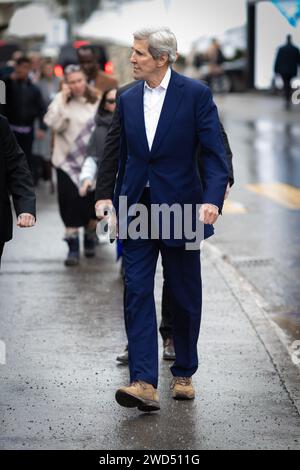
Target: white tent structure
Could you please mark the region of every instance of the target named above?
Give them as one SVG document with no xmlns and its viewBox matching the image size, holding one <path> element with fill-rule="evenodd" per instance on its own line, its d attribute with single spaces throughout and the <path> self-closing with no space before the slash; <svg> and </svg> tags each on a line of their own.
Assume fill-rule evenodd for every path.
<svg viewBox="0 0 300 470">
<path fill-rule="evenodd" d="M 81 37 L 104 40 L 118 44 L 131 45 L 133 31 L 143 26 L 169 26 L 174 32 L 178 40 L 179 52 L 183 54 L 189 53 L 194 42 L 201 36 L 209 36 L 221 34 L 226 30 L 244 24 L 246 20 L 245 0 L 226 0 L 226 8 L 217 0 L 176 0 L 149 0 L 126 3 L 120 6 L 117 10 L 97 11 L 82 26 L 77 29 L 77 34 Z"/>
<path fill-rule="evenodd" d="M 67 40 L 67 25 L 66 20 L 57 17 L 52 14 L 46 5 L 38 4 L 29 4 L 24 7 L 17 9 L 11 19 L 7 33 L 8 35 L 24 39 L 29 38 L 41 37 L 45 38 L 45 43 L 50 46 L 58 46 L 64 44 Z"/>
<path fill-rule="evenodd" d="M 51 16 L 49 11 L 47 7 L 43 5 L 35 4 L 30 4 L 26 6 L 18 9 L 17 9 L 11 19 L 7 33 L 12 36 L 16 36 L 22 38 L 37 36 L 43 36 L 47 35 L 50 31 L 51 27 Z"/>
</svg>

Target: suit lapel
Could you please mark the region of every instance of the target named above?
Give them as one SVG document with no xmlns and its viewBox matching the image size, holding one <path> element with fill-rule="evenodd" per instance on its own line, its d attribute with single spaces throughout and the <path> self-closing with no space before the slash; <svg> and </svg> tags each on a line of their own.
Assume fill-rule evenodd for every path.
<svg viewBox="0 0 300 470">
<path fill-rule="evenodd" d="M 137 130 L 138 137 L 140 140 L 145 150 L 145 155 L 149 155 L 149 148 L 147 138 L 145 125 L 144 110 L 144 82 L 140 82 L 134 89 L 134 96 L 132 100 L 133 109 L 135 126 Z"/>
<path fill-rule="evenodd" d="M 172 70 L 172 74 L 166 94 L 163 106 L 159 120 L 151 150 L 151 154 L 155 153 L 161 143 L 162 140 L 167 133 L 171 125 L 183 96 L 183 83 L 178 74 Z"/>
<path fill-rule="evenodd" d="M 168 131 L 176 114 L 176 112 L 183 96 L 183 82 L 178 74 L 172 70 L 172 74 L 167 91 L 155 135 L 151 150 L 151 154 L 155 153 L 161 143 L 162 140 Z M 150 154 L 146 132 L 144 113 L 144 80 L 132 89 L 134 93 L 130 104 L 134 117 L 135 128 L 136 128 L 138 137 L 142 144 L 145 151 L 145 157 Z"/>
</svg>

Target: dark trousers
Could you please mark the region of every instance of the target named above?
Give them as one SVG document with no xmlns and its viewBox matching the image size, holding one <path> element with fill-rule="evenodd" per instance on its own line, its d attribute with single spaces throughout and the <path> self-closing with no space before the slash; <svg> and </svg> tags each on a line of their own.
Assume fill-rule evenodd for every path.
<svg viewBox="0 0 300 470">
<path fill-rule="evenodd" d="M 163 340 L 173 337 L 173 325 L 172 304 L 172 297 L 169 289 L 168 288 L 167 283 L 165 279 L 165 273 L 164 275 L 164 280 L 162 292 L 161 315 L 161 321 L 159 331 Z"/>
<path fill-rule="evenodd" d="M 284 94 L 286 103 L 288 106 L 290 105 L 292 92 L 291 82 L 293 78 L 292 76 L 288 75 L 282 75 L 282 77 L 284 85 Z"/>
<path fill-rule="evenodd" d="M 91 219 L 96 219 L 94 204 L 95 199 L 94 192 L 88 193 L 85 197 L 81 197 L 78 192 L 78 188 L 67 173 L 61 169 L 57 169 L 57 190 L 59 209 L 61 217 L 66 228 L 67 227 L 84 227 L 88 225 Z"/>
<path fill-rule="evenodd" d="M 16 138 L 18 143 L 24 152 L 26 156 L 29 167 L 34 181 L 34 184 L 37 184 L 39 175 L 38 174 L 38 161 L 37 157 L 32 154 L 33 138 L 34 138 L 33 131 L 29 133 L 19 133 L 14 131 L 14 134 Z"/>
<path fill-rule="evenodd" d="M 159 329 L 160 334 L 164 342 L 167 338 L 173 338 L 173 323 L 172 306 L 171 295 L 167 285 L 166 281 L 164 280 L 162 292 L 161 315 L 161 321 Z M 126 291 L 125 284 L 124 287 L 124 304 L 125 306 Z M 127 323 L 125 317 L 125 323 L 126 335 L 127 333 Z"/>
<path fill-rule="evenodd" d="M 142 380 L 157 387 L 158 381 L 158 350 L 157 327 L 154 294 L 154 280 L 158 255 L 161 254 L 166 284 L 172 299 L 173 335 L 176 359 L 171 371 L 174 376 L 189 377 L 195 373 L 198 367 L 197 344 L 200 329 L 202 298 L 201 281 L 200 250 L 185 250 L 185 246 L 175 247 L 170 247 L 160 240 L 136 240 L 128 239 L 124 241 L 123 252 L 125 272 L 125 321 L 127 326 L 129 359 L 130 381 Z"/>
</svg>

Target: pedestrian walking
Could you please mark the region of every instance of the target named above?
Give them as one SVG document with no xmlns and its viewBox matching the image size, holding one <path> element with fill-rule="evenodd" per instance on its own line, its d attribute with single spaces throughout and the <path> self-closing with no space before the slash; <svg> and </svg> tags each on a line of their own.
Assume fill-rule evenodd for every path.
<svg viewBox="0 0 300 470">
<path fill-rule="evenodd" d="M 291 85 L 292 79 L 296 77 L 298 73 L 298 68 L 300 65 L 300 52 L 298 48 L 292 43 L 292 36 L 288 34 L 286 44 L 280 47 L 276 55 L 274 70 L 276 74 L 280 75 L 283 81 L 284 94 L 285 100 L 285 108 L 288 110 L 291 104 L 291 95 L 292 89 Z"/>
<path fill-rule="evenodd" d="M 29 77 L 30 67 L 30 60 L 25 56 L 18 59 L 14 70 L 9 76 L 4 79 L 6 86 L 6 105 L 3 107 L 4 113 L 8 120 L 18 142 L 25 154 L 33 177 L 34 183 L 38 182 L 38 166 L 32 152 L 32 148 L 34 136 L 34 123 L 37 118 L 38 122 L 38 127 L 36 131 L 36 138 L 42 140 L 45 136 L 46 127 L 43 121 L 43 117 L 45 113 L 45 106 L 40 91 L 36 85 L 32 83 Z"/>
<path fill-rule="evenodd" d="M 118 87 L 118 83 L 115 78 L 100 70 L 95 49 L 92 46 L 86 45 L 79 48 L 77 52 L 78 58 L 79 63 L 82 69 L 85 73 L 87 77 L 88 84 L 93 87 L 94 87 L 102 94 L 106 91 L 110 89 Z"/>
<path fill-rule="evenodd" d="M 12 197 L 14 206 L 17 217 L 17 226 L 21 228 L 31 227 L 35 225 L 36 209 L 36 203 L 33 182 L 25 154 L 19 146 L 6 118 L 0 114 L 0 264 L 5 243 L 12 239 L 12 215 L 10 201 L 10 194 Z"/>
<path fill-rule="evenodd" d="M 112 122 L 113 113 L 114 113 L 116 105 L 116 98 L 117 88 L 105 91 L 100 102 L 98 110 L 95 119 L 95 128 L 91 136 L 86 152 L 87 156 L 82 167 L 80 175 L 80 187 L 79 192 L 82 197 L 86 196 L 89 191 L 95 190 L 97 170 L 101 163 L 103 156 L 107 134 Z M 95 194 L 93 191 L 93 197 Z"/>
<path fill-rule="evenodd" d="M 104 180 L 99 172 L 97 180 L 96 191 L 96 200 L 112 199 L 114 190 L 114 176 L 118 167 L 118 162 L 119 158 L 121 129 L 119 112 L 117 104 L 109 131 L 107 137 L 102 160 L 102 167 L 107 177 Z M 164 281 L 163 286 L 161 308 L 161 323 L 159 329 L 163 342 L 163 359 L 169 361 L 174 361 L 176 357 L 175 352 L 173 336 L 172 319 L 173 316 L 172 309 L 171 295 L 166 282 Z M 234 175 L 232 161 L 233 156 L 227 134 L 221 122 L 221 130 L 225 147 L 229 170 L 229 179 L 225 197 L 228 197 L 230 189 L 234 183 Z M 128 365 L 128 345 L 126 345 L 123 351 L 117 355 L 116 359 L 120 364 Z M 200 145 L 197 151 L 197 157 L 200 177 L 202 181 L 204 171 L 201 154 Z M 118 96 L 139 83 L 135 81 L 118 89 Z M 118 248 L 122 245 L 122 241 L 118 240 Z"/>
<path fill-rule="evenodd" d="M 52 162 L 56 169 L 57 175 L 58 203 L 61 217 L 65 226 L 65 239 L 69 249 L 65 262 L 66 266 L 78 266 L 80 255 L 79 228 L 84 226 L 84 252 L 87 257 L 94 256 L 96 220 L 93 195 L 89 194 L 81 198 L 79 194 L 80 182 L 79 177 L 86 154 L 87 145 L 95 125 L 94 121 L 96 112 L 99 105 L 99 96 L 87 85 L 85 74 L 78 65 L 68 65 L 65 70 L 65 81 L 62 86 L 62 91 L 58 93 L 50 105 L 44 119 L 46 124 L 54 131 L 54 144 Z"/>
<path fill-rule="evenodd" d="M 228 182 L 228 168 L 217 110 L 209 89 L 202 84 L 178 74 L 171 69 L 177 57 L 177 43 L 174 35 L 168 28 L 160 29 L 145 29 L 135 33 L 131 60 L 134 78 L 141 82 L 120 96 L 121 152 L 114 197 L 114 206 L 119 214 L 119 196 L 125 196 L 129 210 L 138 202 L 146 206 L 150 214 L 152 204 L 190 204 L 195 219 L 197 204 L 203 203 L 199 215 L 203 223 L 206 238 L 213 234 L 213 225 L 221 211 Z M 195 395 L 192 378 L 198 367 L 197 344 L 200 326 L 202 297 L 201 290 L 200 249 L 186 250 L 186 237 L 177 239 L 174 234 L 174 226 L 170 226 L 170 237 L 164 237 L 160 226 L 158 230 L 158 237 L 139 238 L 125 237 L 123 249 L 126 291 L 125 300 L 125 316 L 127 324 L 129 357 L 130 385 L 117 389 L 116 400 L 121 406 L 136 407 L 142 411 L 152 411 L 160 409 L 158 391 L 158 359 L 157 336 L 154 294 L 154 278 L 157 259 L 160 252 L 174 308 L 173 329 L 176 360 L 171 369 L 173 376 L 171 387 L 173 398 L 193 399 Z M 201 144 L 205 180 L 201 183 L 195 157 L 199 143 Z M 96 204 L 97 215 L 102 219 L 105 215 L 105 210 L 113 205 L 112 200 L 99 200 Z M 103 180 L 107 177 L 102 164 L 101 172 Z"/>
<path fill-rule="evenodd" d="M 224 71 L 223 64 L 225 62 L 225 58 L 220 44 L 217 39 L 213 39 L 206 53 L 208 72 L 206 79 L 208 84 L 212 90 L 217 91 L 222 91 L 223 87 L 222 86 L 222 80 L 224 75 Z"/>
<path fill-rule="evenodd" d="M 45 109 L 48 109 L 51 102 L 57 94 L 60 88 L 61 82 L 59 78 L 55 76 L 53 62 L 50 58 L 42 60 L 40 77 L 36 84 L 40 91 L 44 102 Z M 53 131 L 48 127 L 45 131 L 45 135 L 42 140 L 37 138 L 34 139 L 32 153 L 40 158 L 42 162 L 42 175 L 45 180 L 50 181 L 52 186 L 52 171 L 51 158 L 53 143 Z M 37 120 L 35 123 L 35 127 L 39 126 Z"/>
</svg>

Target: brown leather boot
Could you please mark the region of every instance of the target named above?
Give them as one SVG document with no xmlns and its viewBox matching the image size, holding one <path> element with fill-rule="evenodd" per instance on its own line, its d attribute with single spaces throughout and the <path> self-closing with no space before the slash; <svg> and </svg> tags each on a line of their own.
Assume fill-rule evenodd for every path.
<svg viewBox="0 0 300 470">
<path fill-rule="evenodd" d="M 172 393 L 174 399 L 183 400 L 187 400 L 194 399 L 195 397 L 195 391 L 192 382 L 192 378 L 188 377 L 174 377 L 171 383 L 171 387 Z"/>
<path fill-rule="evenodd" d="M 118 389 L 115 396 L 117 403 L 122 406 L 131 408 L 136 407 L 141 411 L 148 412 L 152 411 L 156 411 L 160 409 L 159 402 L 159 398 L 158 391 L 152 385 L 139 380 L 134 382 L 129 386 Z"/>
<path fill-rule="evenodd" d="M 176 357 L 174 346 L 173 338 L 168 338 L 163 341 L 163 359 L 166 360 L 171 361 L 175 361 Z"/>
</svg>

